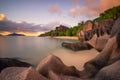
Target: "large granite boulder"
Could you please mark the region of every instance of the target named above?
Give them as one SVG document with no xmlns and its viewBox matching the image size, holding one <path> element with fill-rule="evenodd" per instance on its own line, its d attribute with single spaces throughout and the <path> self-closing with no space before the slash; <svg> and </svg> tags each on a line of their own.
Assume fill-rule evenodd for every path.
<svg viewBox="0 0 120 80">
<path fill-rule="evenodd" d="M 0 73 L 4 68 L 11 67 L 27 67 L 31 66 L 31 64 L 21 61 L 15 58 L 0 58 Z"/>
<path fill-rule="evenodd" d="M 103 36 L 104 34 L 108 34 L 109 35 L 111 34 L 111 30 L 112 30 L 113 24 L 115 23 L 115 20 L 112 19 L 103 20 L 103 21 L 92 22 L 92 21 L 90 22 L 90 21 L 87 21 L 86 24 L 85 23 L 82 31 L 84 32 L 84 35 L 85 37 L 84 38 L 85 38 L 85 40 L 87 40 L 87 41 L 90 40 L 93 37 L 94 34 L 96 34 L 97 35 L 97 37 Z M 82 35 L 81 36 L 79 35 L 80 38 Z M 79 32 L 80 34 L 82 34 Z M 90 25 L 91 22 L 91 25 Z M 86 26 L 86 25 L 88 25 Z M 89 29 L 88 29 L 89 28 Z"/>
<path fill-rule="evenodd" d="M 83 42 L 70 43 L 64 42 L 63 41 L 62 46 L 75 51 L 82 50 L 87 50 L 93 48 L 92 46 L 87 43 Z"/>
<path fill-rule="evenodd" d="M 111 34 L 111 38 L 112 37 L 116 35 L 120 32 L 120 16 L 116 21 L 112 28 Z"/>
<path fill-rule="evenodd" d="M 40 62 L 36 69 L 40 74 L 48 78 L 50 77 L 49 74 L 50 71 L 52 71 L 57 74 L 60 75 L 76 76 L 76 77 L 80 76 L 78 74 L 79 71 L 73 66 L 67 66 L 57 57 L 51 54 L 46 57 L 41 61 Z"/>
<path fill-rule="evenodd" d="M 31 67 L 27 68 L 23 67 L 10 67 L 5 69 L 1 72 L 0 76 L 0 80 L 49 80 L 39 74 L 38 72 Z"/>
<path fill-rule="evenodd" d="M 120 73 L 119 69 L 120 71 L 120 65 L 119 67 L 120 63 L 120 40 L 119 42 L 120 38 L 120 31 L 119 27 L 120 29 L 119 23 L 120 25 L 120 18 L 118 18 L 115 23 L 113 27 L 114 30 L 111 30 L 116 32 L 115 34 L 111 34 L 111 36 L 107 42 L 107 43 L 102 51 L 93 59 L 85 63 L 84 68 L 84 70 L 79 73 L 81 79 L 82 78 L 87 79 L 94 78 L 91 80 L 120 80 Z"/>
<path fill-rule="evenodd" d="M 117 61 L 111 65 L 106 67 L 102 68 L 95 77 L 94 80 L 120 80 L 120 65 L 119 67 L 120 63 L 120 60 Z"/>
<path fill-rule="evenodd" d="M 83 80 L 79 78 L 78 77 L 72 76 L 60 75 L 57 74 L 52 71 L 49 72 L 50 80 Z"/>
<path fill-rule="evenodd" d="M 89 20 L 85 22 L 83 29 L 83 31 L 87 31 L 92 30 L 94 25 L 93 21 Z"/>
<path fill-rule="evenodd" d="M 91 40 L 87 41 L 87 43 L 88 43 L 94 48 L 99 51 L 102 51 L 108 41 L 108 40 L 110 36 L 107 34 L 104 35 L 99 37 L 96 36 L 98 35 L 94 35 Z"/>
<path fill-rule="evenodd" d="M 76 50 L 83 50 L 81 49 L 85 50 L 84 49 L 86 50 L 86 47 L 82 44 L 85 43 L 91 45 L 91 46 L 99 51 L 101 51 L 103 49 L 107 42 L 109 38 L 110 34 L 114 34 L 110 32 L 113 31 L 111 32 L 116 32 L 111 30 L 115 30 L 112 28 L 114 23 L 115 23 L 115 20 L 111 19 L 106 19 L 108 20 L 98 21 L 94 22 L 89 20 L 85 22 L 83 29 L 77 33 L 78 37 L 79 41 L 80 39 L 81 45 L 79 48 L 78 44 L 73 45 L 75 46 L 72 45 L 72 47 L 65 44 L 66 45 L 62 45 L 70 49 L 74 50 L 75 47 L 76 49 L 76 45 L 78 49 Z"/>
</svg>

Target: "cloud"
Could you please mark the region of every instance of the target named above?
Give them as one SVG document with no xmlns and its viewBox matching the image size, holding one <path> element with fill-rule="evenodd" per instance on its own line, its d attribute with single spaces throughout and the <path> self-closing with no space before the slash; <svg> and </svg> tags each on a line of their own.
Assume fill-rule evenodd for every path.
<svg viewBox="0 0 120 80">
<path fill-rule="evenodd" d="M 70 11 L 69 11 L 72 16 L 72 17 L 76 18 L 75 17 L 80 15 L 81 11 L 81 8 L 79 6 L 75 6 L 77 7 L 70 9 Z"/>
<path fill-rule="evenodd" d="M 30 23 L 25 22 L 19 23 L 14 22 L 10 20 L 2 20 L 4 21 L 0 21 L 0 32 L 8 31 L 9 32 L 34 32 L 43 31 L 47 31 L 48 30 L 47 27 L 39 25 L 37 25 Z"/>
<path fill-rule="evenodd" d="M 61 14 L 62 11 L 61 10 L 59 6 L 60 5 L 55 4 L 49 7 L 49 11 L 50 13 Z"/>
<path fill-rule="evenodd" d="M 107 9 L 110 8 L 114 7 L 112 6 L 116 6 L 120 5 L 120 0 L 100 0 L 100 2 L 99 7 L 101 12 L 102 12 Z"/>
<path fill-rule="evenodd" d="M 77 5 L 79 1 L 77 0 L 72 0 L 72 3 L 75 5 Z"/>
<path fill-rule="evenodd" d="M 0 23 L 0 32 L 30 32 L 28 33 L 42 32 L 48 31 L 52 29 L 53 29 L 54 25 L 58 24 L 57 23 L 55 24 L 51 24 L 53 23 L 45 25 L 38 24 L 28 23 L 24 21 L 15 22 L 7 19 L 3 19 L 5 20 L 1 20 Z M 0 15 L 1 15 L 1 14 L 0 13 Z M 50 27 L 50 25 L 51 25 L 51 26 Z"/>
<path fill-rule="evenodd" d="M 98 16 L 100 12 L 101 13 L 104 12 L 106 10 L 115 6 L 116 6 L 120 5 L 120 0 L 85 0 L 84 6 L 77 5 L 73 8 L 70 9 L 69 12 L 70 15 L 75 18 L 76 17 L 84 16 L 90 18 L 91 17 Z"/>
</svg>

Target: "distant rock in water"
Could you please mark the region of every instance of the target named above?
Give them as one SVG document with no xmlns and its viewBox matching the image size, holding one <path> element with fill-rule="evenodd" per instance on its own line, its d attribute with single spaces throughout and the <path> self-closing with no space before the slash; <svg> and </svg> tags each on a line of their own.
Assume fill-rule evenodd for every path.
<svg viewBox="0 0 120 80">
<path fill-rule="evenodd" d="M 23 34 L 13 33 L 8 35 L 6 36 L 26 36 Z"/>
</svg>

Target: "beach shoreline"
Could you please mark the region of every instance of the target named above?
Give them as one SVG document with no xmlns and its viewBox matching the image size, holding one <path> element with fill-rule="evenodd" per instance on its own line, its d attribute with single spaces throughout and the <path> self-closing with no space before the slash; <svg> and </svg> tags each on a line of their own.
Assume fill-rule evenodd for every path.
<svg viewBox="0 0 120 80">
<path fill-rule="evenodd" d="M 47 36 L 48 38 L 52 38 L 61 39 L 65 39 L 74 40 L 78 40 L 78 37 L 76 36 L 54 36 L 56 37 Z"/>
</svg>

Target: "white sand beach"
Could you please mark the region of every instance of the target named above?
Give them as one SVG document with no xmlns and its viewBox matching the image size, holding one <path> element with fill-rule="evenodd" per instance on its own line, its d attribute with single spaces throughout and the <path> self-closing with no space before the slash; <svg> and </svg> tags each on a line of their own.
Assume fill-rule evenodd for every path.
<svg viewBox="0 0 120 80">
<path fill-rule="evenodd" d="M 76 36 L 57 36 L 52 38 L 64 39 L 69 39 L 74 40 L 78 40 L 78 37 Z"/>
<path fill-rule="evenodd" d="M 82 70 L 83 68 L 84 63 L 95 57 L 99 52 L 94 49 L 88 50 L 78 51 L 74 52 L 76 51 L 72 51 L 67 49 L 59 49 L 55 51 L 54 50 L 53 54 L 59 57 L 66 65 L 71 66 L 75 66 L 77 69 Z"/>
</svg>

